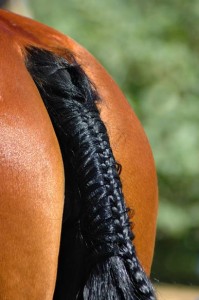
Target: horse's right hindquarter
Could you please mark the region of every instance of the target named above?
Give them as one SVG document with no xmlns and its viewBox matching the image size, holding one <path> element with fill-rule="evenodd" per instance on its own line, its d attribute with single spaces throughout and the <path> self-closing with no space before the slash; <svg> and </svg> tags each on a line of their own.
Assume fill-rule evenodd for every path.
<svg viewBox="0 0 199 300">
<path fill-rule="evenodd" d="M 62 218 L 64 194 L 64 180 L 62 160 L 57 140 L 48 115 L 38 92 L 24 64 L 22 55 L 13 41 L 1 33 L 0 48 L 0 299 L 14 300 L 27 299 L 43 300 L 52 299 L 55 285 Z"/>
</svg>

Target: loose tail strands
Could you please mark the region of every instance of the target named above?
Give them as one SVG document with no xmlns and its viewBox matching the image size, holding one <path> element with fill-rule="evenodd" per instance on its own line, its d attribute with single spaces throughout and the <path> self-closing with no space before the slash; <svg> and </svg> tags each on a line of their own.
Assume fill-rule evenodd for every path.
<svg viewBox="0 0 199 300">
<path fill-rule="evenodd" d="M 55 128 L 56 132 L 60 131 L 64 137 L 64 146 L 67 150 L 68 158 L 75 171 L 81 198 L 80 230 L 84 241 L 89 251 L 90 265 L 89 275 L 84 284 L 78 293 L 79 299 L 92 300 L 120 300 L 141 299 L 151 300 L 155 299 L 153 288 L 138 261 L 132 241 L 133 236 L 131 231 L 129 219 L 122 192 L 122 188 L 117 169 L 117 165 L 111 149 L 107 132 L 96 106 L 96 101 L 100 101 L 94 88 L 85 74 L 71 54 L 67 56 L 67 60 L 48 51 L 32 48 L 27 49 L 26 64 L 29 71 L 38 88 Z"/>
</svg>

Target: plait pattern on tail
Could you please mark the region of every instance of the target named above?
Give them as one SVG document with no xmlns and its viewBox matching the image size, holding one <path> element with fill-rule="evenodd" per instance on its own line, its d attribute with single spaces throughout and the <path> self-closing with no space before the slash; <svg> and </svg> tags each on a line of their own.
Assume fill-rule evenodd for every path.
<svg viewBox="0 0 199 300">
<path fill-rule="evenodd" d="M 27 51 L 27 58 L 26 65 L 40 92 L 56 130 L 61 132 L 72 168 L 73 167 L 81 198 L 80 231 L 89 253 L 89 274 L 77 293 L 78 299 L 93 300 L 111 300 L 115 299 L 122 300 L 138 299 L 151 300 L 155 299 L 153 287 L 144 272 L 136 256 L 135 248 L 132 243 L 133 236 L 130 225 L 128 214 L 123 195 L 121 182 L 118 174 L 117 165 L 111 149 L 106 128 L 101 119 L 96 104 L 98 97 L 96 91 L 83 71 L 71 55 L 66 59 L 50 52 L 30 47 Z"/>
</svg>

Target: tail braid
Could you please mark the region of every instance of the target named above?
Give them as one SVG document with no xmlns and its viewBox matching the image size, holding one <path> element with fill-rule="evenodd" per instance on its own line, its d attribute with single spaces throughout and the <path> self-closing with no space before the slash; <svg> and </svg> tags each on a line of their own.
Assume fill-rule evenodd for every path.
<svg viewBox="0 0 199 300">
<path fill-rule="evenodd" d="M 137 259 L 134 247 L 132 243 L 133 235 L 131 231 L 129 219 L 122 192 L 121 182 L 117 170 L 117 165 L 111 149 L 107 132 L 96 106 L 97 95 L 89 80 L 72 56 L 67 57 L 69 61 L 50 52 L 30 47 L 27 51 L 26 65 L 39 90 L 57 132 L 61 132 L 70 162 L 73 167 L 81 197 L 80 230 L 88 250 L 91 263 L 90 272 L 84 287 L 77 292 L 79 299 L 91 300 L 104 299 L 108 300 L 119 299 L 124 300 L 136 299 L 151 300 L 155 299 L 153 288 Z"/>
</svg>

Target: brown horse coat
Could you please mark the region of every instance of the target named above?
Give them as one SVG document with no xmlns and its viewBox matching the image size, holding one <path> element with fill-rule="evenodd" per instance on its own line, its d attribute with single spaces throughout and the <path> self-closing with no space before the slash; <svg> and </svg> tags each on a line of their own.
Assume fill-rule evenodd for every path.
<svg viewBox="0 0 199 300">
<path fill-rule="evenodd" d="M 69 49 L 95 85 L 102 100 L 99 105 L 102 119 L 107 127 L 112 148 L 117 161 L 122 165 L 121 178 L 125 197 L 127 204 L 134 212 L 133 218 L 136 250 L 141 263 L 149 275 L 153 255 L 155 235 L 157 208 L 157 182 L 154 162 L 149 144 L 141 125 L 122 93 L 113 80 L 91 54 L 70 38 L 46 26 L 32 20 L 1 10 L 0 15 L 0 182 L 0 291 L 1 299 L 52 299 L 56 277 L 64 196 L 64 173 L 62 159 L 57 139 L 47 112 L 37 89 L 24 64 L 24 48 L 31 45 L 58 53 L 63 53 L 63 48 Z"/>
</svg>

